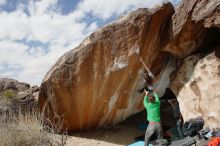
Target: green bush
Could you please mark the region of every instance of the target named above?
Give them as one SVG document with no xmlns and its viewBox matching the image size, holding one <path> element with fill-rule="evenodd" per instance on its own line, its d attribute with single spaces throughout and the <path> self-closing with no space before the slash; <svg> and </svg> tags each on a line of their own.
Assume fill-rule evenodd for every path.
<svg viewBox="0 0 220 146">
<path fill-rule="evenodd" d="M 17 94 L 16 91 L 9 89 L 10 90 L 5 90 L 2 95 L 4 99 L 11 99 L 15 98 L 16 94 Z"/>
</svg>

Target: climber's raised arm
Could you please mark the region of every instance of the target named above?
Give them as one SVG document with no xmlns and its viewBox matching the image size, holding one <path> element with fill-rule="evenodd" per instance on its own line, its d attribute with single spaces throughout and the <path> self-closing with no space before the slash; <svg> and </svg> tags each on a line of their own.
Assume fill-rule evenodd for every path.
<svg viewBox="0 0 220 146">
<path fill-rule="evenodd" d="M 147 72 L 147 73 L 153 80 L 155 77 L 148 67 L 147 67 L 142 58 L 143 57 L 140 57 L 140 61 L 141 61 L 144 67 Z"/>
</svg>

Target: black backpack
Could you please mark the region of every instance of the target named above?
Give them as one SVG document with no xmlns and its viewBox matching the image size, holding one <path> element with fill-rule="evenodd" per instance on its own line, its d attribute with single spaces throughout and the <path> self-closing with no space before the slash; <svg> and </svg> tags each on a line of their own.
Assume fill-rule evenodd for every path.
<svg viewBox="0 0 220 146">
<path fill-rule="evenodd" d="M 184 123 L 183 128 L 183 132 L 185 137 L 189 137 L 188 136 L 192 137 L 196 135 L 197 135 L 198 131 L 199 131 L 203 128 L 204 124 L 204 120 L 200 117 L 199 118 L 193 119 L 190 120 Z"/>
</svg>

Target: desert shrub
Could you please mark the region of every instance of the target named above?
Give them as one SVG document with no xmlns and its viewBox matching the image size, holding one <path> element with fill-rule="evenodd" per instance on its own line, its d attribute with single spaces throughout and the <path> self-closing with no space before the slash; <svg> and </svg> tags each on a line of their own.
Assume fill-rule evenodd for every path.
<svg viewBox="0 0 220 146">
<path fill-rule="evenodd" d="M 1 98 L 6 99 L 11 99 L 15 98 L 16 94 L 17 94 L 16 91 L 9 89 L 10 90 L 6 90 L 2 93 Z"/>
<path fill-rule="evenodd" d="M 6 113 L 1 113 L 0 118 L 0 146 L 61 146 L 65 145 L 66 140 L 67 136 L 63 134 L 59 135 L 55 133 L 53 128 L 52 130 L 50 127 L 50 132 L 49 132 L 44 129 L 48 129 L 48 127 L 43 126 L 43 121 L 39 113 L 38 112 L 34 112 L 23 114 L 20 113 L 22 112 L 17 112 L 20 114 L 15 114 L 12 112 L 4 112 Z"/>
</svg>

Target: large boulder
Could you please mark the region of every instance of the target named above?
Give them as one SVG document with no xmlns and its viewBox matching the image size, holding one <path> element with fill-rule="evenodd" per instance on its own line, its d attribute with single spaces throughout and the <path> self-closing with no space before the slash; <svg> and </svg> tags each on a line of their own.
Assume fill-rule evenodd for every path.
<svg viewBox="0 0 220 146">
<path fill-rule="evenodd" d="M 39 104 L 40 110 L 45 112 L 45 116 L 51 120 L 61 117 L 64 123 L 63 127 L 69 130 L 81 130 L 101 127 L 103 126 L 116 124 L 122 121 L 131 115 L 143 110 L 143 94 L 139 94 L 137 91 L 141 83 L 138 73 L 143 67 L 139 60 L 141 56 L 149 67 L 150 67 L 155 75 L 159 74 L 161 69 L 164 64 L 160 63 L 166 59 L 166 54 L 160 51 L 162 46 L 167 40 L 167 32 L 174 9 L 170 2 L 160 8 L 152 10 L 146 9 L 139 9 L 123 17 L 107 26 L 100 28 L 86 39 L 76 48 L 68 52 L 58 60 L 54 66 L 50 70 L 45 77 L 40 87 Z"/>
<path fill-rule="evenodd" d="M 193 117 L 203 117 L 205 121 L 205 125 L 211 128 L 219 127 L 220 119 L 220 105 L 219 107 L 220 99 L 220 60 L 219 56 L 217 57 L 215 51 L 205 56 L 195 55 L 187 57 L 184 61 L 180 68 L 174 81 L 172 82 L 171 87 L 178 97 L 182 114 L 185 120 L 188 120 Z"/>
<path fill-rule="evenodd" d="M 182 4 L 174 14 L 174 9 L 170 2 L 161 7 L 153 10 L 145 9 L 139 9 L 106 26 L 99 29 L 83 41 L 79 46 L 63 55 L 49 71 L 41 84 L 39 96 L 39 107 L 46 117 L 54 124 L 61 119 L 63 122 L 62 128 L 69 130 L 82 130 L 117 124 L 131 115 L 143 110 L 143 94 L 138 94 L 137 91 L 141 86 L 143 82 L 139 75 L 143 67 L 139 60 L 141 56 L 156 77 L 156 83 L 159 95 L 162 96 L 166 88 L 170 86 L 170 81 L 177 80 L 176 76 L 183 59 L 194 53 L 205 53 L 213 49 L 219 45 L 220 40 L 219 36 L 220 32 L 219 25 L 219 1 L 184 0 Z M 174 84 L 175 81 L 171 84 L 176 87 L 174 89 L 179 100 L 181 97 L 180 90 L 176 90 L 178 83 Z M 193 66 L 188 63 L 188 67 Z"/>
</svg>

